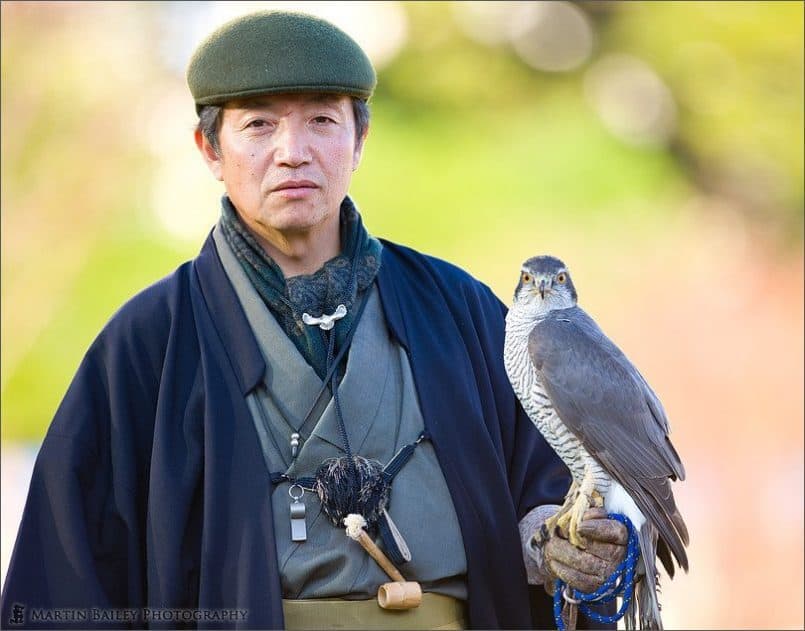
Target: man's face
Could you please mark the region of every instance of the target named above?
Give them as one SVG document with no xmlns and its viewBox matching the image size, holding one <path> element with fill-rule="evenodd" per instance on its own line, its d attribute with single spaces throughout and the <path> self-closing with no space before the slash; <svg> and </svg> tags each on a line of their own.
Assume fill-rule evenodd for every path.
<svg viewBox="0 0 805 631">
<path fill-rule="evenodd" d="M 224 183 L 228 195 L 243 220 L 260 239 L 275 243 L 285 238 L 320 228 L 337 230 L 340 205 L 347 193 L 352 173 L 360 161 L 363 139 L 357 141 L 351 100 L 348 96 L 316 94 L 262 96 L 254 99 L 230 102 L 224 106 L 219 132 L 220 155 L 216 155 L 205 139 L 197 133 L 196 140 L 213 174 Z"/>
</svg>

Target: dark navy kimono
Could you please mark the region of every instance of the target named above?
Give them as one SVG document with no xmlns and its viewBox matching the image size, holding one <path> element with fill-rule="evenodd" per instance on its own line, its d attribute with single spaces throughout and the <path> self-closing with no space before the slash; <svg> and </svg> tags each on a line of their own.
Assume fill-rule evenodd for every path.
<svg viewBox="0 0 805 631">
<path fill-rule="evenodd" d="M 70 627 L 69 612 L 47 622 L 32 621 L 32 613 L 56 609 L 154 608 L 248 611 L 245 620 L 150 621 L 148 627 L 282 628 L 283 622 L 270 496 L 271 486 L 245 395 L 262 380 L 265 362 L 210 237 L 197 258 L 132 299 L 116 313 L 89 349 L 48 431 L 37 460 L 22 521 L 3 592 L 2 626 Z M 570 482 L 568 472 L 519 407 L 506 376 L 502 359 L 505 309 L 488 288 L 454 266 L 386 242 L 377 283 L 391 336 L 407 350 L 424 416 L 459 519 L 468 565 L 469 621 L 475 629 L 552 627 L 551 607 L 542 589 L 527 586 L 517 521 L 536 505 L 561 502 Z M 116 621 L 107 616 L 98 625 L 144 627 L 142 616 L 126 622 L 121 613 Z M 77 627 L 92 627 L 92 618 L 74 622 Z"/>
</svg>

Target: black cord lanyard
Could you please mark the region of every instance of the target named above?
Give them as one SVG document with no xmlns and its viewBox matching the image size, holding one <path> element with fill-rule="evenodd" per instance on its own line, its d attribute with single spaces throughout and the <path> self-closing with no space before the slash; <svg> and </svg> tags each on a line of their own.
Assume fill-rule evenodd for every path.
<svg viewBox="0 0 805 631">
<path fill-rule="evenodd" d="M 342 345 L 334 358 L 334 351 L 336 334 L 335 325 L 330 329 L 329 336 L 325 378 L 320 389 L 302 423 L 301 428 L 309 421 L 314 411 L 317 407 L 325 391 L 329 386 L 335 403 L 336 413 L 351 475 L 358 479 L 357 471 L 352 456 L 340 407 L 340 402 L 338 396 L 338 388 L 337 369 L 351 344 L 371 292 L 367 288 Z M 292 501 L 290 506 L 291 540 L 301 542 L 307 539 L 306 522 L 305 518 L 306 510 L 304 504 L 301 500 L 306 487 L 294 482 L 288 491 Z M 356 290 L 357 268 L 357 255 L 353 260 L 349 294 Z M 271 472 L 270 477 L 273 486 L 289 477 L 282 472 Z M 298 434 L 293 437 L 298 441 Z M 296 489 L 298 494 L 293 494 Z"/>
<path fill-rule="evenodd" d="M 329 332 L 326 372 L 322 385 L 300 427 L 305 426 L 318 406 L 325 391 L 329 387 L 332 394 L 337 419 L 346 457 L 346 464 L 350 477 L 357 484 L 361 480 L 349 442 L 339 398 L 337 369 L 343 360 L 350 345 L 369 298 L 370 290 L 367 288 L 342 345 L 337 354 L 334 354 L 336 333 L 334 326 Z M 300 542 L 307 540 L 307 533 L 305 516 L 306 508 L 301 500 L 305 491 L 315 492 L 322 501 L 325 484 L 315 476 L 292 477 L 283 472 L 270 472 L 272 487 L 286 481 L 290 482 L 289 495 L 292 501 L 290 507 L 291 541 Z M 380 474 L 386 486 L 390 486 L 393 479 L 411 457 L 416 448 L 422 440 L 429 438 L 427 431 L 422 431 L 414 442 L 403 446 L 383 468 Z M 405 546 L 405 555 L 400 549 L 390 524 L 390 518 L 384 509 L 383 514 L 377 524 L 381 535 L 388 548 L 394 562 L 403 563 L 410 557 Z M 298 441 L 299 435 L 295 434 L 292 439 Z"/>
<path fill-rule="evenodd" d="M 423 430 L 413 442 L 405 445 L 399 449 L 393 457 L 385 466 L 382 473 L 384 479 L 390 483 L 412 456 L 417 446 L 424 440 L 429 440 L 430 436 L 428 432 Z M 287 481 L 299 486 L 303 489 L 310 492 L 316 492 L 316 485 L 317 481 L 315 477 L 309 476 L 293 477 L 281 472 L 270 473 L 271 484 L 276 485 Z"/>
<path fill-rule="evenodd" d="M 350 346 L 356 330 L 369 298 L 370 291 L 368 287 L 360 303 L 354 319 L 342 346 L 333 359 L 331 353 L 335 337 L 335 332 L 332 328 L 328 348 L 327 370 L 321 386 L 302 422 L 299 426 L 301 428 L 306 426 L 320 402 L 326 390 L 330 389 L 333 397 L 337 397 L 337 376 L 336 372 L 339 365 L 344 358 Z M 291 480 L 284 473 L 280 472 L 270 472 L 272 482 L 276 484 L 275 479 L 279 481 Z M 346 435 L 342 432 L 342 439 L 345 443 L 345 452 L 351 457 L 351 452 Z M 337 407 L 336 411 L 339 422 L 339 430 L 344 423 L 341 416 L 340 405 L 337 401 Z"/>
</svg>

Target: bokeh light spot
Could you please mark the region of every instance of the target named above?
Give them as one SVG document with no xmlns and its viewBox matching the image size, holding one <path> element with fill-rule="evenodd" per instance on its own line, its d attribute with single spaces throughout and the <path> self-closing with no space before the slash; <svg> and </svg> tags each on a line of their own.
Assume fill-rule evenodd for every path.
<svg viewBox="0 0 805 631">
<path fill-rule="evenodd" d="M 588 60 L 592 52 L 594 43 L 594 32 L 589 19 L 583 11 L 569 2 L 538 2 L 520 4 L 514 11 L 510 25 L 510 39 L 518 55 L 529 65 L 539 70 L 551 72 L 560 72 L 569 71 L 579 67 Z"/>
<path fill-rule="evenodd" d="M 655 71 L 645 62 L 635 57 L 621 54 L 613 54 L 602 58 L 587 71 L 584 82 L 586 97 L 609 131 L 622 140 L 631 144 L 644 145 L 665 144 L 676 128 L 676 106 L 671 92 Z"/>
</svg>

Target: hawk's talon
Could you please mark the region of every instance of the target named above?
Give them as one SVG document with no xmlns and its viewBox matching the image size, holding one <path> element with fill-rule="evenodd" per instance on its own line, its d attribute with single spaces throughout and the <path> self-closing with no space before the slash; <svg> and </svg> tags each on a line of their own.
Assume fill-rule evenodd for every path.
<svg viewBox="0 0 805 631">
<path fill-rule="evenodd" d="M 534 543 L 537 548 L 542 549 L 542 548 L 548 540 L 550 536 L 550 532 L 544 522 L 537 531 L 532 535 L 532 539 Z"/>
<path fill-rule="evenodd" d="M 588 468 L 587 469 L 572 504 L 567 512 L 563 517 L 566 524 L 567 537 L 571 543 L 578 548 L 586 549 L 587 540 L 579 534 L 578 530 L 588 509 L 596 504 L 596 495 L 600 496 L 595 489 L 595 480 Z"/>
</svg>

